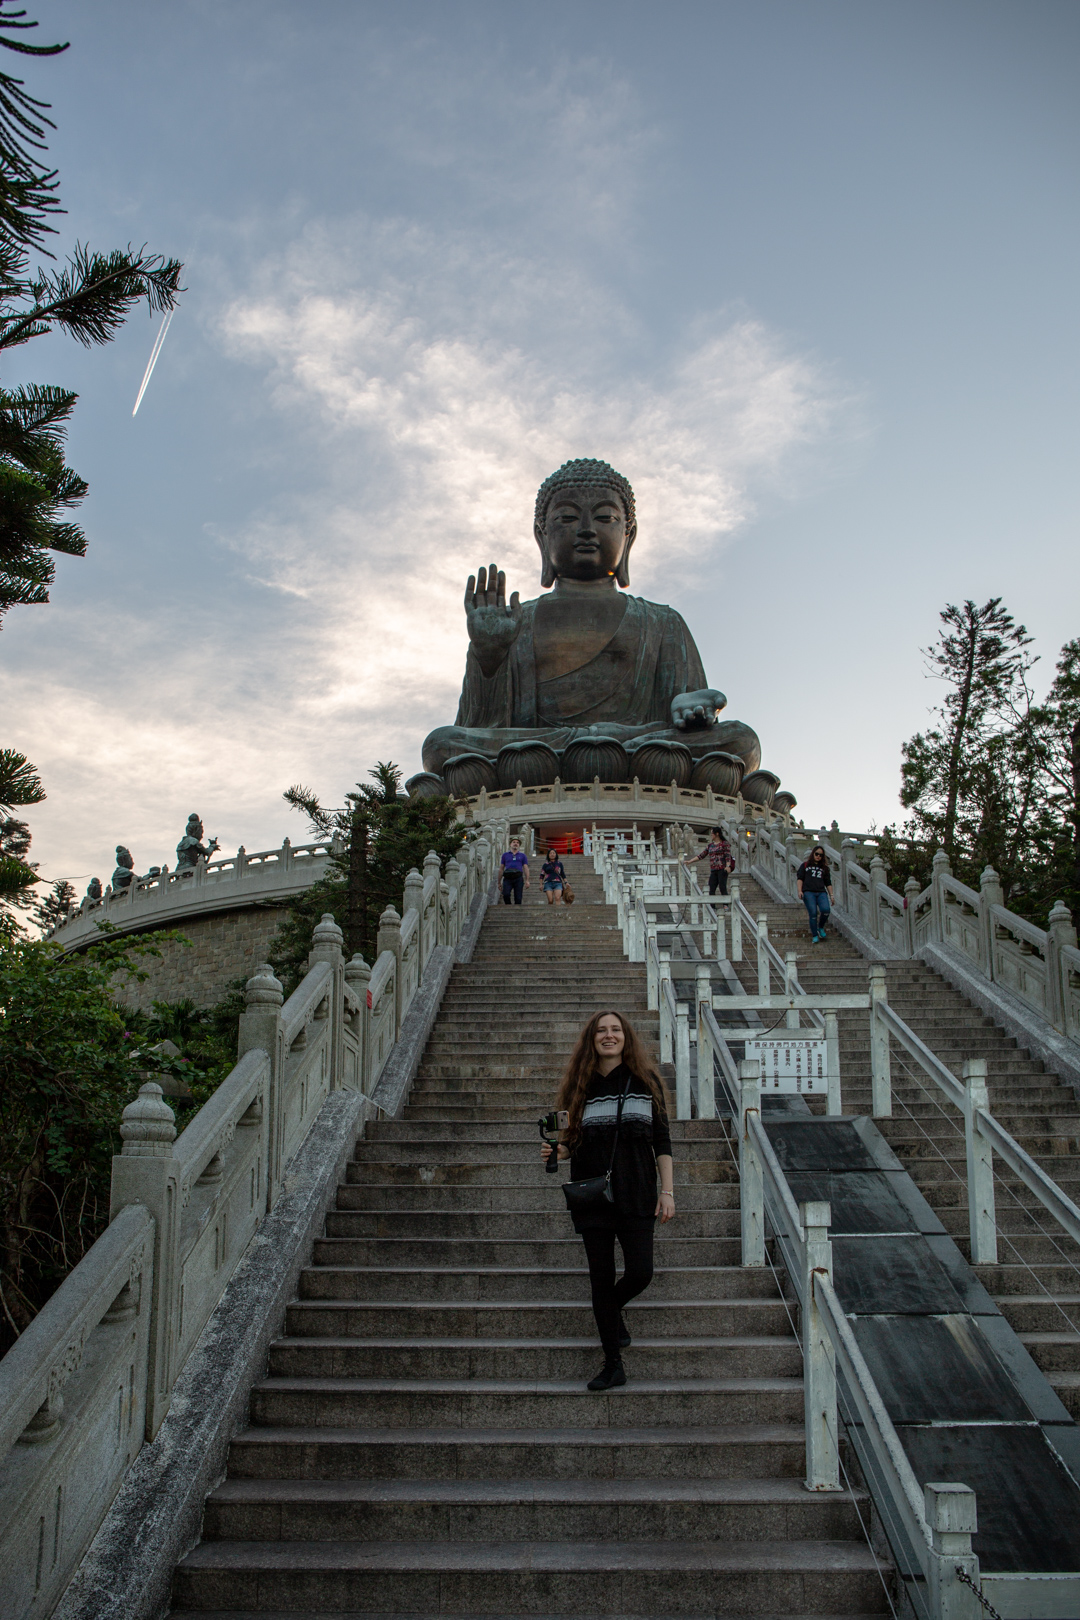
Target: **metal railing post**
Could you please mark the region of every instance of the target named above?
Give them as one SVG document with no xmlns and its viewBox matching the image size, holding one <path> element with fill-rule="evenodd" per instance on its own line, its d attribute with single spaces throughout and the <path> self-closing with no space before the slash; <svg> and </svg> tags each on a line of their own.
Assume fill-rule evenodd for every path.
<svg viewBox="0 0 1080 1620">
<path fill-rule="evenodd" d="M 760 1115 L 760 1063 L 756 1060 L 743 1060 L 739 1066 L 740 1107 L 739 1130 L 740 1207 L 741 1225 L 741 1264 L 745 1267 L 760 1267 L 765 1265 L 763 1171 L 760 1160 L 748 1133 L 747 1115 L 752 1112 Z"/>
<path fill-rule="evenodd" d="M 838 1116 L 842 1114 L 842 1101 L 839 1047 L 838 1017 L 836 1013 L 827 1011 L 825 1015 L 827 1081 L 827 1115 Z"/>
<path fill-rule="evenodd" d="M 796 993 L 795 988 L 797 981 L 797 952 L 793 949 L 789 949 L 785 955 L 785 992 L 786 996 L 792 996 Z M 790 1030 L 799 1030 L 799 1013 L 797 1009 L 789 1009 L 785 1016 L 785 1027 Z"/>
<path fill-rule="evenodd" d="M 742 945 L 742 917 L 740 909 L 740 882 L 738 876 L 732 875 L 729 881 L 729 891 L 731 895 L 731 962 L 741 962 L 743 958 Z"/>
<path fill-rule="evenodd" d="M 871 1059 L 872 1075 L 872 1117 L 892 1117 L 890 1054 L 888 1030 L 883 1020 L 878 1017 L 878 1005 L 887 1002 L 886 971 L 884 964 L 873 964 L 869 971 Z"/>
<path fill-rule="evenodd" d="M 689 1027 L 689 1007 L 687 1002 L 676 1002 L 675 1055 L 676 1081 L 676 1117 L 680 1120 L 691 1119 L 690 1052 Z"/>
<path fill-rule="evenodd" d="M 670 1009 L 665 987 L 670 981 L 670 951 L 662 949 L 659 952 L 659 975 L 658 984 L 660 1061 L 669 1064 L 673 1061 L 673 1049 L 674 1033 Z"/>
<path fill-rule="evenodd" d="M 924 1487 L 925 1513 L 931 1536 L 928 1575 L 929 1610 L 933 1620 L 981 1620 L 982 1612 L 977 1593 L 980 1585 L 979 1559 L 971 1550 L 971 1536 L 977 1530 L 976 1493 L 961 1483 L 928 1483 Z M 970 1586 L 961 1579 L 961 1574 L 967 1578 Z"/>
<path fill-rule="evenodd" d="M 706 1009 L 711 1010 L 712 1002 L 711 975 L 708 963 L 699 963 L 696 973 L 697 1009 L 697 1074 L 698 1082 L 697 1095 L 698 1117 L 704 1119 L 715 1119 L 714 1064 L 713 1042 L 705 1018 Z"/>
<path fill-rule="evenodd" d="M 835 1353 L 831 1338 L 821 1318 L 814 1292 L 815 1278 L 822 1275 L 832 1282 L 832 1251 L 828 1233 L 831 1222 L 831 1208 L 828 1202 L 807 1202 L 800 1205 L 800 1219 L 806 1235 L 804 1254 L 802 1325 L 804 1368 L 804 1400 L 806 1488 L 812 1491 L 840 1490 Z"/>
<path fill-rule="evenodd" d="M 976 1114 L 979 1109 L 989 1110 L 987 1079 L 987 1061 L 983 1057 L 964 1060 L 962 1071 L 965 1090 L 964 1104 L 969 1223 L 972 1265 L 997 1264 L 998 1256 L 992 1146 L 978 1129 Z"/>
<path fill-rule="evenodd" d="M 647 1007 L 654 1011 L 658 1009 L 658 951 L 656 922 L 650 918 L 647 929 L 645 949 L 647 991 Z"/>
<path fill-rule="evenodd" d="M 770 967 L 768 953 L 768 931 L 767 914 L 758 912 L 756 919 L 758 996 L 766 996 L 770 995 Z"/>
</svg>

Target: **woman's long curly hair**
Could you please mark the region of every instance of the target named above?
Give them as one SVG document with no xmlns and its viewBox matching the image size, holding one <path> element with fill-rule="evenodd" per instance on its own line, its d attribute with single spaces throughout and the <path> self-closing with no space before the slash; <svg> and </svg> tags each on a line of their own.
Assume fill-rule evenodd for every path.
<svg viewBox="0 0 1080 1620">
<path fill-rule="evenodd" d="M 582 1118 L 588 1084 L 599 1071 L 599 1055 L 596 1050 L 595 1039 L 600 1020 L 611 1015 L 618 1019 L 624 1033 L 624 1046 L 620 1060 L 648 1088 L 659 1110 L 667 1117 L 669 1110 L 666 1089 L 654 1063 L 633 1026 L 622 1012 L 608 1008 L 595 1012 L 582 1029 L 569 1060 L 556 1098 L 556 1107 L 567 1111 L 570 1118 L 563 1138 L 567 1145 L 574 1146 L 580 1138 Z"/>
</svg>

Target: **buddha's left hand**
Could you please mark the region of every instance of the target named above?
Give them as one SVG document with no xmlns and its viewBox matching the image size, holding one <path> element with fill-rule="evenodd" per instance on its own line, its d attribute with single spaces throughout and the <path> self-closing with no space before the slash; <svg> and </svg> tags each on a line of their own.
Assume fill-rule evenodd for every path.
<svg viewBox="0 0 1080 1620">
<path fill-rule="evenodd" d="M 704 689 L 693 692 L 680 694 L 672 699 L 671 707 L 672 721 L 675 728 L 689 730 L 705 729 L 715 724 L 718 713 L 726 706 L 726 696 L 717 689 Z"/>
</svg>

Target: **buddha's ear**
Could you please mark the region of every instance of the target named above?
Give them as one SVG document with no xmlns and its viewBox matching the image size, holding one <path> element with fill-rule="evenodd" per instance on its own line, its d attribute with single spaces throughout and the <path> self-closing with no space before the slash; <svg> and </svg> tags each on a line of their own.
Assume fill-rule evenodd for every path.
<svg viewBox="0 0 1080 1620">
<path fill-rule="evenodd" d="M 632 524 L 628 529 L 626 543 L 621 560 L 615 572 L 616 583 L 623 589 L 627 589 L 630 583 L 629 568 L 629 553 L 637 534 L 636 524 Z"/>
<path fill-rule="evenodd" d="M 536 523 L 534 527 L 534 536 L 540 549 L 542 561 L 541 574 L 541 585 L 545 588 L 549 588 L 554 585 L 557 577 L 546 549 L 544 532 L 540 524 Z"/>
</svg>

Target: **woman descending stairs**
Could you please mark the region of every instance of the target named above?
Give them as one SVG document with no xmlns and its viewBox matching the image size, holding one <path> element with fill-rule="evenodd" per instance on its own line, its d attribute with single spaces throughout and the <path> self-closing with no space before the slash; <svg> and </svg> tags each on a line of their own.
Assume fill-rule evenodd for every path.
<svg viewBox="0 0 1080 1620">
<path fill-rule="evenodd" d="M 555 1180 L 540 1165 L 538 1127 L 578 1029 L 599 1006 L 622 1008 L 653 1044 L 656 1018 L 645 1010 L 643 969 L 628 964 L 598 880 L 578 861 L 568 863 L 579 899 L 573 908 L 524 907 L 489 911 L 471 964 L 455 968 L 403 1119 L 375 1124 L 362 1139 L 251 1404 L 251 1426 L 232 1443 L 228 1477 L 208 1500 L 202 1540 L 176 1571 L 174 1614 L 289 1615 L 857 1616 L 886 1612 L 889 1571 L 876 1560 L 860 1528 L 870 1515 L 866 1498 L 805 1491 L 799 1344 L 771 1272 L 739 1268 L 738 1186 L 721 1121 L 673 1124 L 677 1217 L 656 1232 L 656 1279 L 628 1310 L 627 1386 L 601 1395 L 585 1389 L 600 1361 L 583 1254 Z"/>
</svg>

